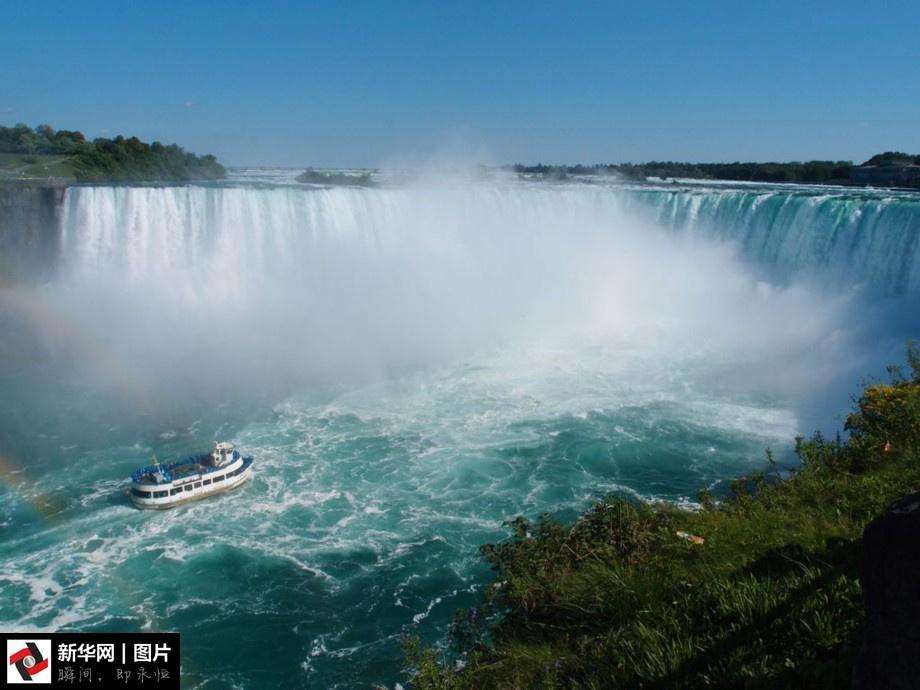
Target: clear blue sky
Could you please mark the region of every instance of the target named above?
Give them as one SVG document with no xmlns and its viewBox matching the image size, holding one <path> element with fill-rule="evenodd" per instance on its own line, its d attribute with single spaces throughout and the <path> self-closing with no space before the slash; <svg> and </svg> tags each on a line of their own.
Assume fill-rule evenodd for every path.
<svg viewBox="0 0 920 690">
<path fill-rule="evenodd" d="M 228 164 L 363 166 L 457 155 L 484 162 L 614 162 L 665 159 L 703 161 L 831 158 L 861 160 L 875 152 L 892 149 L 920 152 L 920 2 L 809 1 L 527 2 L 258 2 L 69 2 L 8 0 L 0 6 L 0 124 L 23 122 L 80 130 L 91 136 L 123 134 L 177 143 L 199 153 L 212 152 Z"/>
</svg>

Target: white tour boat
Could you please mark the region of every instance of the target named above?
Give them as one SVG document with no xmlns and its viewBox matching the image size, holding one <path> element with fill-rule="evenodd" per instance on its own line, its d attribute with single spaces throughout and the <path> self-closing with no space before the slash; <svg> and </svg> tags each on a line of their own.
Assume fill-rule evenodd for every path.
<svg viewBox="0 0 920 690">
<path fill-rule="evenodd" d="M 129 494 L 135 506 L 144 509 L 163 509 L 234 489 L 246 482 L 251 477 L 253 457 L 242 457 L 231 443 L 221 442 L 215 444 L 213 451 L 194 456 L 169 464 L 156 464 L 139 469 L 131 475 L 132 485 Z"/>
</svg>

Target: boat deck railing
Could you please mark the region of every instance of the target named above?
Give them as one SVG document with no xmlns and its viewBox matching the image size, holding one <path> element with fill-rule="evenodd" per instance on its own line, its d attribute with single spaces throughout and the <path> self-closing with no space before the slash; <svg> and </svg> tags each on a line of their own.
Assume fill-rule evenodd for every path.
<svg viewBox="0 0 920 690">
<path fill-rule="evenodd" d="M 202 453 L 172 463 L 146 466 L 133 472 L 131 478 L 134 483 L 155 484 L 168 483 L 176 479 L 182 478 L 183 474 L 182 469 L 190 465 L 199 465 L 198 472 L 202 475 L 217 471 L 224 468 L 210 466 L 203 462 L 210 457 L 211 453 Z M 239 452 L 234 449 L 231 462 L 235 462 L 241 457 Z"/>
</svg>

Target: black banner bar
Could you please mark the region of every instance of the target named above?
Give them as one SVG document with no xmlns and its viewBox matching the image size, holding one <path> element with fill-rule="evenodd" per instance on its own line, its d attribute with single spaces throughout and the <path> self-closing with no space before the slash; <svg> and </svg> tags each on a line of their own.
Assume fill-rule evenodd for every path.
<svg viewBox="0 0 920 690">
<path fill-rule="evenodd" d="M 6 655 L 0 688 L 49 687 L 58 689 L 71 688 L 95 688 L 99 690 L 123 689 L 128 690 L 178 690 L 180 673 L 180 637 L 178 633 L 2 633 Z"/>
</svg>

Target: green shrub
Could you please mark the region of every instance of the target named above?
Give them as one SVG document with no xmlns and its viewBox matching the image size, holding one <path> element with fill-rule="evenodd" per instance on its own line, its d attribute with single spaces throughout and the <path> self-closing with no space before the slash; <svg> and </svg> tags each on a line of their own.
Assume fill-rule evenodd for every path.
<svg viewBox="0 0 920 690">
<path fill-rule="evenodd" d="M 768 451 L 766 471 L 733 482 L 730 495 L 720 502 L 704 491 L 697 511 L 612 497 L 594 504 L 571 526 L 542 515 L 535 524 L 521 516 L 509 523 L 510 540 L 481 547 L 495 574 L 495 580 L 486 590 L 482 608 L 458 612 L 451 627 L 452 648 L 437 653 L 414 640 L 406 647 L 409 681 L 417 688 L 847 688 L 864 623 L 858 575 L 863 527 L 895 499 L 920 487 L 918 436 L 920 419 L 920 353 L 912 342 L 908 348 L 909 376 L 896 371 L 891 383 L 867 386 L 846 422 L 849 437 L 829 440 L 820 434 L 795 440 L 801 465 L 784 479 Z"/>
</svg>

